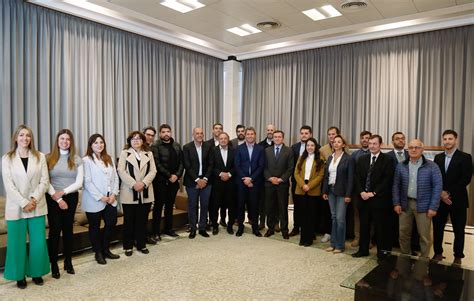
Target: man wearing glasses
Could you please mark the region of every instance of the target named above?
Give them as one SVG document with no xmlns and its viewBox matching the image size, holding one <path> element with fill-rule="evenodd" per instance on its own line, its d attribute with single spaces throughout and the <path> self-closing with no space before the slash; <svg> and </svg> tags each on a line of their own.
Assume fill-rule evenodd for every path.
<svg viewBox="0 0 474 301">
<path fill-rule="evenodd" d="M 411 237 L 413 222 L 413 217 L 415 218 L 420 238 L 421 256 L 428 257 L 431 244 L 431 220 L 436 215 L 440 202 L 440 196 L 442 189 L 442 176 L 437 164 L 428 160 L 423 156 L 424 146 L 421 140 L 415 139 L 408 144 L 408 150 L 409 160 L 397 165 L 395 172 L 392 192 L 394 209 L 399 216 L 399 239 L 401 252 L 405 254 L 411 254 Z"/>
</svg>

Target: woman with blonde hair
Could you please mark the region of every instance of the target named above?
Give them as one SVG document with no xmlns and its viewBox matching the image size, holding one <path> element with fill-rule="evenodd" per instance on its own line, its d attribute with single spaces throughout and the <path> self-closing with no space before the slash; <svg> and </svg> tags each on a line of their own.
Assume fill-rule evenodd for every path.
<svg viewBox="0 0 474 301">
<path fill-rule="evenodd" d="M 157 172 L 153 155 L 146 143 L 146 139 L 143 133 L 139 131 L 132 131 L 127 138 L 127 142 L 120 156 L 117 169 L 122 182 L 120 191 L 121 195 L 121 202 L 124 214 L 123 235 L 123 246 L 126 256 L 131 256 L 133 253 L 133 246 L 135 242 L 137 250 L 144 254 L 148 254 L 149 250 L 146 247 L 146 230 L 151 204 L 154 200 L 153 187 L 152 182 Z"/>
<path fill-rule="evenodd" d="M 73 134 L 69 129 L 62 129 L 57 133 L 55 141 L 51 151 L 46 157 L 50 179 L 49 191 L 46 195 L 48 210 L 49 234 L 48 243 L 51 266 L 52 277 L 58 279 L 60 278 L 59 268 L 57 263 L 59 242 L 61 231 L 63 242 L 64 268 L 68 274 L 75 274 L 72 262 L 73 228 L 74 216 L 78 202 L 78 190 L 82 187 L 84 174 L 83 169 L 83 161 L 76 153 L 76 151 Z"/>
<path fill-rule="evenodd" d="M 7 238 L 7 250 L 4 274 L 5 279 L 17 281 L 17 287 L 23 289 L 27 287 L 26 276 L 32 277 L 35 285 L 43 285 L 42 276 L 48 274 L 50 270 L 49 265 L 48 251 L 46 241 L 45 218 L 47 207 L 45 197 L 49 184 L 48 171 L 45 156 L 35 149 L 34 139 L 32 130 L 25 125 L 20 125 L 12 136 L 12 146 L 10 151 L 2 157 L 2 172 L 6 195 L 5 217 L 8 231 Z M 28 234 L 29 240 L 29 251 L 27 252 L 27 243 L 26 238 Z"/>
</svg>

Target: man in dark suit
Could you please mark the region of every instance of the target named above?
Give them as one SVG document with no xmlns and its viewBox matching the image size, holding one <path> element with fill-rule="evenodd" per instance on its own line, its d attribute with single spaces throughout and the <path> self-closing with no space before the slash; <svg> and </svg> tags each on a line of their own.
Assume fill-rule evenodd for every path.
<svg viewBox="0 0 474 301">
<path fill-rule="evenodd" d="M 219 145 L 218 137 L 223 131 L 223 125 L 220 123 L 218 122 L 213 124 L 212 133 L 213 131 L 213 137 L 206 141 L 204 142 L 210 144 L 214 147 Z"/>
<path fill-rule="evenodd" d="M 392 251 L 391 227 L 392 197 L 392 186 L 394 171 L 393 161 L 390 157 L 380 151 L 382 142 L 382 137 L 378 135 L 372 135 L 369 141 L 370 154 L 360 157 L 356 165 L 356 176 L 355 183 L 356 191 L 361 197 L 359 204 L 360 224 L 360 237 L 359 250 L 351 256 L 355 257 L 369 256 L 370 231 L 369 227 L 371 218 L 373 220 L 376 240 L 377 242 L 377 255 L 379 259 L 384 257 L 383 251 Z"/>
<path fill-rule="evenodd" d="M 293 169 L 295 167 L 299 158 L 303 153 L 305 149 L 306 145 L 306 141 L 312 136 L 312 130 L 311 126 L 307 125 L 303 125 L 300 129 L 300 141 L 296 143 L 291 146 L 293 153 L 294 164 Z M 292 230 L 288 236 L 297 236 L 300 232 L 301 222 L 301 218 L 300 205 L 296 196 L 295 198 L 296 181 L 293 174 L 291 177 L 291 189 L 293 204 L 294 204 L 293 211 L 293 219 L 294 225 Z M 320 222 L 319 218 L 315 223 Z M 319 229 L 319 224 L 318 226 L 314 229 Z M 330 207 L 327 205 L 328 211 Z M 327 222 L 329 223 L 332 221 L 328 220 Z M 329 231 L 330 234 L 330 228 Z"/>
<path fill-rule="evenodd" d="M 245 143 L 245 126 L 240 124 L 239 123 L 236 127 L 236 138 L 235 138 L 230 141 L 230 146 L 232 146 L 232 148 L 237 149 L 237 147 L 241 144 Z"/>
<path fill-rule="evenodd" d="M 267 214 L 265 196 L 265 189 L 261 189 L 258 194 L 258 200 L 259 230 L 265 229 L 265 225 L 267 217 L 266 214 Z M 260 145 L 265 149 L 273 146 L 274 145 L 273 138 L 273 134 L 275 130 L 275 126 L 272 124 L 268 124 L 266 127 L 266 138 L 258 143 Z M 277 219 L 277 223 L 278 231 L 279 231 L 278 221 Z"/>
<path fill-rule="evenodd" d="M 289 239 L 288 228 L 288 199 L 289 181 L 290 177 L 293 173 L 294 167 L 293 153 L 292 149 L 283 144 L 284 135 L 283 131 L 278 130 L 273 133 L 273 138 L 274 146 L 270 147 L 265 150 L 265 166 L 264 170 L 265 188 L 265 205 L 267 217 L 267 223 L 268 229 L 264 237 L 268 237 L 274 234 L 274 230 L 277 220 L 277 215 L 280 222 L 281 233 L 284 239 Z"/>
<path fill-rule="evenodd" d="M 211 190 L 211 186 L 213 166 L 213 161 L 212 144 L 203 142 L 204 133 L 202 128 L 193 128 L 193 141 L 183 146 L 183 151 L 185 172 L 184 183 L 188 196 L 188 216 L 190 228 L 189 239 L 195 238 L 196 234 L 197 213 L 198 203 L 200 208 L 199 217 L 199 234 L 204 237 L 210 237 L 206 231 L 206 221 L 208 212 L 209 198 Z"/>
<path fill-rule="evenodd" d="M 218 235 L 218 212 L 220 209 L 220 214 L 221 226 L 224 222 L 229 234 L 233 234 L 232 226 L 234 222 L 236 209 L 235 198 L 235 183 L 233 178 L 235 174 L 234 167 L 235 150 L 229 145 L 229 137 L 227 133 L 224 132 L 219 135 L 219 145 L 213 149 L 214 155 L 213 189 L 214 199 L 217 205 L 210 208 L 209 216 L 213 228 L 212 235 Z M 226 210 L 228 210 L 229 216 L 229 222 L 226 223 Z"/>
<path fill-rule="evenodd" d="M 439 261 L 443 259 L 443 250 L 442 245 L 445 225 L 449 213 L 454 232 L 454 243 L 453 247 L 454 255 L 454 264 L 461 264 L 464 257 L 464 241 L 465 235 L 464 231 L 466 223 L 467 214 L 466 212 L 469 205 L 468 195 L 466 187 L 470 183 L 472 175 L 472 156 L 457 149 L 457 140 L 458 134 L 453 130 L 447 130 L 443 132 L 443 144 L 446 151 L 436 155 L 434 161 L 437 164 L 441 171 L 443 182 L 443 190 L 441 194 L 441 201 L 437 214 L 433 219 L 434 255 L 433 259 Z"/>
<path fill-rule="evenodd" d="M 253 221 L 257 221 L 258 213 L 258 192 L 263 183 L 264 155 L 264 151 L 263 147 L 255 143 L 256 137 L 256 130 L 252 127 L 250 127 L 245 130 L 246 143 L 239 146 L 236 153 L 235 160 L 235 167 L 236 179 L 238 190 L 238 221 L 239 227 L 236 236 L 242 236 L 244 229 L 245 205 L 247 204 L 249 219 Z M 258 228 L 258 222 L 252 222 L 252 232 L 258 237 L 262 236 Z"/>
</svg>

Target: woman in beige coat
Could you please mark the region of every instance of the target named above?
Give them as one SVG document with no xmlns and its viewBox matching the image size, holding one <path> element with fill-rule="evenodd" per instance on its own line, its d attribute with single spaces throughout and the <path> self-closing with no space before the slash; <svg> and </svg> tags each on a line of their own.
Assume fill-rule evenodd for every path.
<svg viewBox="0 0 474 301">
<path fill-rule="evenodd" d="M 324 174 L 324 161 L 320 158 L 319 146 L 314 138 L 309 138 L 306 144 L 305 150 L 297 162 L 294 174 L 296 182 L 295 193 L 295 197 L 298 198 L 303 213 L 302 217 L 301 234 L 299 245 L 309 246 L 312 245 L 314 237 L 315 229 L 314 229 L 316 213 L 316 203 L 321 196 L 321 186 Z"/>
<path fill-rule="evenodd" d="M 134 131 L 129 134 L 127 139 L 127 143 L 121 153 L 118 164 L 117 171 L 121 179 L 120 198 L 122 205 L 124 215 L 123 234 L 123 246 L 126 256 L 132 256 L 134 242 L 136 242 L 136 249 L 146 255 L 150 252 L 146 247 L 146 231 L 149 211 L 154 200 L 153 187 L 152 182 L 157 172 L 153 155 L 145 143 L 146 139 L 142 132 Z"/>
</svg>

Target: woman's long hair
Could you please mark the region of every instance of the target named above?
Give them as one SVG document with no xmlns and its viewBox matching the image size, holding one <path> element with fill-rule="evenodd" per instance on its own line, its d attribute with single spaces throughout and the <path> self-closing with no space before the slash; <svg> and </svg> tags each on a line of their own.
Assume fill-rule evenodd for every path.
<svg viewBox="0 0 474 301">
<path fill-rule="evenodd" d="M 146 143 L 146 138 L 144 134 L 142 132 L 138 131 L 132 131 L 128 136 L 126 140 L 126 143 L 123 149 L 125 150 L 130 148 L 132 147 L 131 140 L 132 140 L 134 136 L 138 135 L 142 141 L 142 145 L 141 149 L 144 151 L 149 151 L 149 147 Z"/>
<path fill-rule="evenodd" d="M 311 137 L 306 141 L 306 146 L 309 141 L 314 142 L 315 146 L 314 159 L 316 163 L 316 169 L 317 173 L 320 170 L 324 163 L 320 156 L 320 146 L 317 142 L 315 138 Z M 308 155 L 309 155 L 305 146 L 305 149 L 303 153 L 299 159 L 296 167 L 298 171 L 301 171 L 302 169 L 303 162 L 307 159 Z"/>
<path fill-rule="evenodd" d="M 107 153 L 106 147 L 106 143 L 104 137 L 100 134 L 96 133 L 89 137 L 88 144 L 86 152 L 86 156 L 90 157 L 92 160 L 93 158 L 94 151 L 92 150 L 92 146 L 99 137 L 104 143 L 104 148 L 101 154 L 101 158 L 100 158 L 104 163 L 107 168 L 110 165 L 108 164 L 112 165 L 112 160 L 111 156 Z"/>
<path fill-rule="evenodd" d="M 18 149 L 18 144 L 17 140 L 20 132 L 21 130 L 26 129 L 28 132 L 31 138 L 30 143 L 28 147 L 30 151 L 35 158 L 39 160 L 39 151 L 36 150 L 35 146 L 33 133 L 31 129 L 27 126 L 23 124 L 19 125 L 15 131 L 12 136 L 11 143 L 11 147 L 10 151 L 6 154 L 10 160 L 11 159 L 12 159 L 16 153 L 17 147 Z"/>
<path fill-rule="evenodd" d="M 75 157 L 76 155 L 76 151 L 74 139 L 72 132 L 68 129 L 62 129 L 57 133 L 55 142 L 50 153 L 46 157 L 48 168 L 48 170 L 52 170 L 58 161 L 60 156 L 60 151 L 58 143 L 59 137 L 64 134 L 68 135 L 70 140 L 70 144 L 68 158 L 68 168 L 73 171 L 76 167 Z"/>
</svg>

